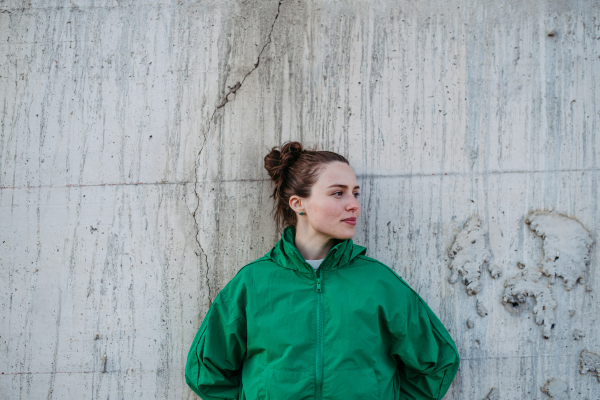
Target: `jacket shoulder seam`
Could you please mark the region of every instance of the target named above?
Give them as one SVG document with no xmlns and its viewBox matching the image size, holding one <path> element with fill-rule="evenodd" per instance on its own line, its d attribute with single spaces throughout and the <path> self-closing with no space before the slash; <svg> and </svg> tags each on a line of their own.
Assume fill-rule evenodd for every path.
<svg viewBox="0 0 600 400">
<path fill-rule="evenodd" d="M 263 256 L 245 265 L 237 271 L 233 278 L 229 281 L 226 287 L 237 277 L 239 279 L 243 279 L 240 274 L 239 278 L 238 276 L 243 269 L 251 265 L 261 261 L 265 260 L 265 257 Z M 231 299 L 228 292 L 224 288 L 218 292 L 216 297 L 214 301 L 216 301 L 217 297 L 222 296 L 227 303 L 231 303 Z M 246 320 L 239 312 L 236 307 L 232 307 L 233 312 L 235 315 L 235 320 L 239 319 L 243 321 L 245 326 Z"/>
<path fill-rule="evenodd" d="M 241 271 L 247 267 L 257 263 L 265 261 L 268 261 L 275 262 L 265 255 L 255 260 L 250 262 L 239 269 L 229 283 L 234 280 L 237 276 L 239 280 L 240 279 L 243 279 L 240 274 Z M 238 309 L 234 308 L 234 312 L 236 316 L 236 319 L 241 319 L 244 323 L 244 325 L 246 325 L 247 322 L 245 317 L 240 314 Z M 230 298 L 228 293 L 226 293 L 222 294 L 226 297 L 226 301 L 229 302 Z M 224 292 L 223 291 L 222 289 L 218 294 L 219 295 Z M 245 329 L 247 328 L 244 326 L 244 330 Z"/>
<path fill-rule="evenodd" d="M 392 269 L 392 268 L 378 260 L 365 256 L 357 256 L 364 259 L 378 264 L 384 267 L 397 279 L 407 288 L 414 294 L 416 295 L 419 300 L 420 301 L 424 303 L 426 303 L 425 302 L 415 290 L 406 282 L 399 276 L 397 272 Z"/>
<path fill-rule="evenodd" d="M 240 273 L 243 269 L 251 265 L 255 264 L 259 262 L 266 261 L 268 261 L 275 262 L 270 259 L 270 258 L 266 256 L 262 256 L 262 257 L 248 263 L 239 269 L 236 273 L 236 275 Z"/>
<path fill-rule="evenodd" d="M 376 259 L 366 256 L 362 255 L 358 255 L 357 258 L 363 259 L 380 265 L 384 267 L 406 286 L 410 288 L 412 291 L 412 288 L 405 283 L 402 279 L 392 268 L 380 261 Z"/>
</svg>

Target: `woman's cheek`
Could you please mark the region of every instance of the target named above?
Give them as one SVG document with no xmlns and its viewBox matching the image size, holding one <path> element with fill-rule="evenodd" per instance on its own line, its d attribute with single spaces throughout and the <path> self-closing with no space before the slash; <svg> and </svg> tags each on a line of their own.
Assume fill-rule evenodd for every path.
<svg viewBox="0 0 600 400">
<path fill-rule="evenodd" d="M 337 203 L 328 204 L 327 210 L 327 214 L 330 218 L 331 219 L 336 219 L 342 215 L 344 214 L 344 209 L 339 202 Z"/>
</svg>

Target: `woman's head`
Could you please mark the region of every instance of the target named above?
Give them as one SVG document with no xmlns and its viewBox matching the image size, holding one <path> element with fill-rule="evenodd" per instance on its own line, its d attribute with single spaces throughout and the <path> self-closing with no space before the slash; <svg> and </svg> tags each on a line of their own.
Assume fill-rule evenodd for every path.
<svg viewBox="0 0 600 400">
<path fill-rule="evenodd" d="M 275 188 L 272 196 L 275 201 L 275 216 L 278 226 L 285 224 L 304 230 L 313 230 L 328 237 L 343 239 L 354 237 L 355 225 L 342 221 L 349 218 L 357 220 L 360 214 L 360 206 L 357 200 L 359 189 L 354 172 L 345 157 L 334 152 L 303 149 L 299 142 L 291 142 L 283 145 L 279 150 L 275 146 L 265 158 L 265 167 L 275 184 Z"/>
</svg>

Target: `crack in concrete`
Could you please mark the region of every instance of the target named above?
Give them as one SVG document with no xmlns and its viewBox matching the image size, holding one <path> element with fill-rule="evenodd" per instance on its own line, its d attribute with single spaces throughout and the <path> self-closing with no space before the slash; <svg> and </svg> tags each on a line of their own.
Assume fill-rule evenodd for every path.
<svg viewBox="0 0 600 400">
<path fill-rule="evenodd" d="M 208 290 L 209 306 L 212 304 L 208 274 L 209 270 L 208 265 L 209 265 L 207 253 L 204 250 L 200 242 L 199 237 L 200 230 L 196 215 L 200 206 L 200 196 L 198 192 L 198 176 L 199 160 L 206 143 L 216 112 L 223 107 L 230 101 L 233 100 L 230 96 L 231 95 L 235 96 L 235 93 L 241 88 L 247 77 L 253 73 L 259 66 L 261 57 L 267 46 L 271 43 L 271 39 L 275 24 L 280 14 L 280 10 L 282 2 L 279 0 L 277 12 L 270 29 L 266 43 L 263 46 L 252 69 L 243 76 L 242 80 L 232 86 L 228 86 L 229 90 L 225 95 L 223 99 L 217 107 L 213 111 L 208 122 L 207 129 L 203 136 L 203 142 L 196 158 L 194 186 L 194 191 L 197 201 L 196 206 L 192 214 L 196 228 L 196 241 L 201 251 L 204 256 L 207 267 L 206 272 L 205 279 Z"/>
<path fill-rule="evenodd" d="M 269 33 L 267 42 L 263 46 L 257 58 L 257 62 L 253 65 L 255 66 L 249 72 L 245 74 L 241 81 L 238 82 L 232 86 L 228 86 L 229 92 L 225 95 L 223 100 L 220 105 L 218 105 L 215 111 L 223 107 L 230 101 L 229 97 L 230 93 L 235 95 L 236 91 L 240 89 L 247 77 L 251 74 L 258 68 L 262 54 L 267 46 L 271 43 L 271 39 L 274 26 L 278 18 L 280 13 L 280 9 L 282 2 L 281 0 L 278 5 L 278 10 L 273 22 Z"/>
</svg>

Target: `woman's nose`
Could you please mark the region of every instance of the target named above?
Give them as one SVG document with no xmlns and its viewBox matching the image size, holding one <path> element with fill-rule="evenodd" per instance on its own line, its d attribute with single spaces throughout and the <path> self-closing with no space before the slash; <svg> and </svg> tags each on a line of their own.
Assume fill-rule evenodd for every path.
<svg viewBox="0 0 600 400">
<path fill-rule="evenodd" d="M 357 209 L 361 206 L 360 205 L 357 199 L 354 197 L 350 202 L 348 205 L 348 209 Z"/>
</svg>

